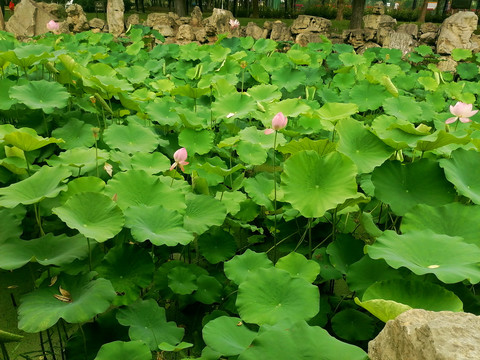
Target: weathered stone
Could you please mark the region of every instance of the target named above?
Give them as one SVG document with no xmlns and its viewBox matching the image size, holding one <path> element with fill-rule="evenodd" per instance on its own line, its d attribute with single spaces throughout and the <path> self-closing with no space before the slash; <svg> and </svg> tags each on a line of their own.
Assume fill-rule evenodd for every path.
<svg viewBox="0 0 480 360">
<path fill-rule="evenodd" d="M 33 0 L 23 0 L 18 4 L 16 5 L 14 13 L 9 19 L 5 25 L 5 30 L 12 33 L 16 36 L 27 36 L 27 37 L 39 35 L 48 32 L 46 25 L 50 20 L 57 20 L 56 16 L 44 10 L 44 6 L 38 6 Z"/>
<path fill-rule="evenodd" d="M 343 31 L 342 36 L 345 43 L 350 44 L 356 49 L 362 47 L 365 43 L 370 41 L 374 39 L 376 32 L 371 29 L 349 29 Z"/>
<path fill-rule="evenodd" d="M 110 33 L 117 37 L 125 31 L 124 23 L 124 11 L 125 9 L 123 0 L 108 0 L 107 5 L 107 21 L 109 33 Z"/>
<path fill-rule="evenodd" d="M 372 9 L 372 13 L 376 15 L 384 15 L 385 13 L 385 6 L 383 2 L 381 1 L 380 1 L 376 3 L 375 4 Z"/>
<path fill-rule="evenodd" d="M 177 20 L 177 24 L 180 26 L 181 25 L 190 24 L 190 22 L 191 18 L 189 17 L 181 17 Z"/>
<path fill-rule="evenodd" d="M 68 24 L 70 31 L 77 33 L 77 32 L 88 31 L 90 28 L 86 15 L 81 5 L 77 4 L 72 4 L 66 9 L 67 15 L 66 23 Z"/>
<path fill-rule="evenodd" d="M 270 21 L 265 21 L 263 25 L 263 28 L 268 30 L 271 31 L 272 29 L 273 23 Z"/>
<path fill-rule="evenodd" d="M 430 32 L 437 32 L 439 28 L 439 25 L 434 23 L 429 22 L 421 24 L 420 29 L 420 31 L 422 34 Z"/>
<path fill-rule="evenodd" d="M 451 51 L 456 48 L 463 49 L 472 49 L 471 37 L 473 33 L 477 28 L 478 18 L 476 14 L 467 10 L 466 12 L 459 12 L 445 19 L 441 26 L 439 35 L 437 41 L 437 53 L 442 54 L 451 54 Z"/>
<path fill-rule="evenodd" d="M 480 359 L 480 317 L 468 313 L 443 311 L 435 312 L 418 309 L 414 309 L 403 313 L 394 320 L 388 321 L 384 328 L 376 338 L 369 343 L 369 356 L 371 360 L 475 360 Z"/>
<path fill-rule="evenodd" d="M 229 21 L 235 19 L 230 11 L 222 9 L 214 8 L 211 16 L 203 20 L 203 23 L 206 29 L 208 35 L 213 35 L 225 33 L 232 31 L 231 30 Z"/>
<path fill-rule="evenodd" d="M 152 28 L 156 30 L 159 30 L 160 26 L 167 26 L 172 28 L 173 29 L 177 29 L 178 27 L 177 23 L 174 17 L 170 16 L 171 13 L 167 14 L 159 13 L 152 13 L 148 14 L 147 19 L 145 25 Z"/>
<path fill-rule="evenodd" d="M 425 33 L 424 32 L 421 36 L 420 34 L 419 42 L 424 44 L 431 45 L 435 45 L 437 34 L 436 32 L 429 32 Z"/>
<path fill-rule="evenodd" d="M 308 45 L 308 43 L 315 43 L 322 42 L 322 40 L 319 33 L 307 33 L 303 32 L 303 33 L 298 34 L 295 39 L 295 43 L 296 43 L 303 47 Z"/>
<path fill-rule="evenodd" d="M 270 37 L 272 40 L 279 41 L 292 41 L 293 39 L 292 35 L 287 25 L 284 23 L 280 21 L 275 21 L 272 25 L 272 29 Z"/>
<path fill-rule="evenodd" d="M 385 44 L 389 43 L 390 40 L 390 36 L 395 32 L 393 29 L 389 28 L 380 28 L 376 33 L 376 42 L 382 46 L 388 46 Z"/>
<path fill-rule="evenodd" d="M 176 32 L 171 26 L 165 25 L 159 25 L 154 28 L 156 30 L 165 37 L 167 38 L 170 37 L 174 37 L 176 36 Z"/>
<path fill-rule="evenodd" d="M 5 23 L 3 15 L 3 14 L 0 10 L 0 31 L 5 31 Z"/>
<path fill-rule="evenodd" d="M 331 21 L 320 17 L 305 15 L 299 15 L 294 21 L 290 29 L 292 34 L 298 34 L 303 32 L 329 34 L 331 26 Z"/>
<path fill-rule="evenodd" d="M 184 24 L 179 27 L 177 34 L 177 36 L 176 36 L 178 41 L 191 41 L 195 40 L 195 35 L 193 31 L 191 26 L 187 24 Z"/>
<path fill-rule="evenodd" d="M 199 7 L 197 6 L 195 6 L 191 14 L 190 23 L 190 25 L 194 27 L 198 27 L 202 26 L 203 16 L 203 15 Z"/>
<path fill-rule="evenodd" d="M 413 23 L 407 23 L 399 25 L 396 31 L 405 33 L 411 36 L 415 39 L 418 38 L 418 34 L 419 30 L 418 25 Z"/>
<path fill-rule="evenodd" d="M 132 14 L 127 18 L 126 23 L 126 27 L 129 28 L 131 26 L 135 25 L 140 24 L 140 19 L 138 14 Z"/>
<path fill-rule="evenodd" d="M 263 37 L 264 35 L 264 29 L 260 28 L 257 24 L 253 22 L 249 22 L 246 27 L 245 30 L 246 36 L 250 36 L 256 40 L 257 40 Z"/>
<path fill-rule="evenodd" d="M 480 52 L 480 35 L 477 35 L 473 34 L 471 38 L 471 48 L 474 53 L 476 53 Z"/>
<path fill-rule="evenodd" d="M 416 43 L 411 35 L 401 32 L 393 32 L 386 40 L 383 45 L 383 47 L 401 50 L 404 55 L 409 52 L 411 52 L 416 45 Z"/>
<path fill-rule="evenodd" d="M 89 21 L 89 26 L 93 29 L 98 29 L 102 30 L 103 29 L 105 25 L 105 21 L 99 18 L 94 18 Z"/>
<path fill-rule="evenodd" d="M 55 3 L 35 2 L 36 6 L 42 9 L 46 12 L 52 15 L 57 19 L 66 17 L 66 14 L 65 7 L 59 4 Z"/>
<path fill-rule="evenodd" d="M 360 47 L 356 50 L 357 54 L 363 54 L 366 50 L 370 48 L 374 48 L 381 47 L 379 44 L 372 42 L 367 42 L 362 46 Z"/>
<path fill-rule="evenodd" d="M 205 29 L 202 27 L 196 27 L 198 28 L 193 28 L 193 32 L 195 37 L 195 40 L 199 42 L 200 43 L 204 43 L 208 42 L 207 34 Z"/>
<path fill-rule="evenodd" d="M 377 30 L 381 28 L 389 28 L 393 29 L 396 25 L 396 20 L 390 16 L 388 15 L 367 15 L 363 16 L 364 28 L 370 29 Z"/>
</svg>

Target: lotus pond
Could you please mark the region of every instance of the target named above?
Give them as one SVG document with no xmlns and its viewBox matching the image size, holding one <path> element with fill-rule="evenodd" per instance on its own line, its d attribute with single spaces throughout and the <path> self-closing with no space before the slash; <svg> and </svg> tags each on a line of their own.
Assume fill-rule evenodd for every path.
<svg viewBox="0 0 480 360">
<path fill-rule="evenodd" d="M 49 35 L 20 44 L 6 33 L 0 33 L 0 274 L 29 267 L 32 291 L 18 299 L 18 330 L 41 334 L 44 355 L 50 359 L 275 359 L 367 359 L 367 343 L 382 329 L 385 322 L 410 308 L 480 313 L 478 286 L 480 279 L 480 162 L 479 67 L 480 57 L 467 50 L 455 50 L 452 57 L 459 62 L 455 75 L 438 70 L 440 58 L 424 45 L 402 58 L 400 50 L 373 48 L 358 56 L 349 45 L 324 42 L 288 48 L 271 40 L 221 37 L 215 45 L 153 44 L 163 36 L 141 26 L 130 29 L 127 38 L 115 40 L 108 34 Z M 18 340 L 15 334 L 0 332 L 0 344 L 7 359 L 6 342 Z"/>
</svg>

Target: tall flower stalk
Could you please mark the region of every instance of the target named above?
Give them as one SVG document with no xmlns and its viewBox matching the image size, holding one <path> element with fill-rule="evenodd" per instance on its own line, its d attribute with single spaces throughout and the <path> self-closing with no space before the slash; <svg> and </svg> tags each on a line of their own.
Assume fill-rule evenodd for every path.
<svg viewBox="0 0 480 360">
<path fill-rule="evenodd" d="M 272 127 L 265 130 L 264 133 L 267 135 L 274 133 L 273 158 L 274 195 L 274 229 L 273 233 L 274 243 L 274 252 L 273 257 L 274 263 L 277 258 L 277 194 L 276 171 L 276 153 L 277 135 L 278 131 L 286 127 L 288 120 L 281 111 L 273 117 L 272 122 Z"/>
</svg>

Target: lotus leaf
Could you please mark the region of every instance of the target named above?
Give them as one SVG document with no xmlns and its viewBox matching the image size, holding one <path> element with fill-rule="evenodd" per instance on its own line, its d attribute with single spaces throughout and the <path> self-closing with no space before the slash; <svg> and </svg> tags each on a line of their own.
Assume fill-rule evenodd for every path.
<svg viewBox="0 0 480 360">
<path fill-rule="evenodd" d="M 127 358 L 130 360 L 151 360 L 151 354 L 150 350 L 146 344 L 141 340 L 127 342 L 117 341 L 103 344 L 94 360 L 109 360 L 117 358 Z"/>
<path fill-rule="evenodd" d="M 42 109 L 45 113 L 50 114 L 56 109 L 61 109 L 67 106 L 70 95 L 66 89 L 61 84 L 44 80 L 39 80 L 35 81 L 31 81 L 27 84 L 23 85 L 12 86 L 9 93 L 11 98 L 13 98 L 24 104 L 31 109 Z"/>
<path fill-rule="evenodd" d="M 375 323 L 374 319 L 364 313 L 354 309 L 346 309 L 335 314 L 331 320 L 332 328 L 337 336 L 348 341 L 370 340 L 373 336 L 375 331 Z"/>
<path fill-rule="evenodd" d="M 21 129 L 8 133 L 4 135 L 4 140 L 6 144 L 12 145 L 24 151 L 32 151 L 54 143 L 58 144 L 65 142 L 61 139 L 51 138 L 45 138 L 38 136 L 34 130 L 29 128 L 21 128 Z"/>
<path fill-rule="evenodd" d="M 385 322 L 395 319 L 399 315 L 407 311 L 412 309 L 410 306 L 403 304 L 390 300 L 377 299 L 364 301 L 364 303 L 357 298 L 355 298 L 355 303 L 360 306 L 364 308 L 381 320 Z"/>
<path fill-rule="evenodd" d="M 76 175 L 82 175 L 91 172 L 97 168 L 97 165 L 103 165 L 109 157 L 108 152 L 104 150 L 92 148 L 74 148 L 61 153 L 59 156 L 52 156 L 46 161 L 52 167 L 64 165 L 65 168 L 69 168 L 72 173 Z"/>
<path fill-rule="evenodd" d="M 295 252 L 291 252 L 291 253 L 279 259 L 275 265 L 276 268 L 280 269 L 285 270 L 290 273 L 293 278 L 302 278 L 311 283 L 316 279 L 320 272 L 320 267 L 318 263 L 312 260 L 308 260 L 302 255 Z"/>
<path fill-rule="evenodd" d="M 274 264 L 270 261 L 265 253 L 257 253 L 249 249 L 247 249 L 242 255 L 238 255 L 229 261 L 225 262 L 224 267 L 225 274 L 227 277 L 238 285 L 245 281 L 247 277 L 258 269 L 263 268 L 272 268 Z"/>
<path fill-rule="evenodd" d="M 17 101 L 15 98 L 11 98 L 9 95 L 10 88 L 15 85 L 15 82 L 7 79 L 0 79 L 0 110 L 8 110 L 12 107 L 11 106 L 17 103 Z M 0 67 L 1 69 L 1 64 Z"/>
<path fill-rule="evenodd" d="M 54 129 L 51 134 L 56 137 L 60 138 L 64 140 L 64 142 L 59 144 L 59 147 L 63 149 L 72 149 L 78 147 L 89 147 L 93 145 L 95 141 L 92 131 L 92 125 L 86 123 L 78 119 L 71 118 L 64 126 Z"/>
<path fill-rule="evenodd" d="M 215 277 L 211 276 L 204 275 L 200 275 L 197 279 L 196 284 L 197 288 L 194 294 L 194 299 L 204 304 L 212 304 L 216 302 L 220 302 L 222 297 L 222 293 L 223 287 L 220 283 Z"/>
<path fill-rule="evenodd" d="M 82 192 L 74 195 L 69 198 L 64 205 L 51 210 L 55 214 L 71 228 L 77 230 L 86 237 L 102 242 L 112 238 L 122 230 L 124 223 L 124 216 L 122 212 L 115 202 L 107 196 L 99 193 L 91 192 Z"/>
<path fill-rule="evenodd" d="M 378 238 L 374 244 L 366 246 L 366 252 L 374 259 L 384 259 L 392 268 L 406 267 L 416 274 L 421 275 L 432 273 L 440 280 L 445 283 L 453 283 L 468 280 L 473 284 L 480 282 L 480 264 L 479 260 L 480 250 L 476 245 L 464 243 L 463 238 L 437 234 L 430 230 L 422 230 L 399 235 L 393 231 L 386 231 Z"/>
<path fill-rule="evenodd" d="M 191 129 L 185 129 L 180 132 L 179 137 L 179 145 L 186 148 L 190 155 L 198 154 L 205 154 L 209 152 L 213 146 L 213 132 L 205 130 L 197 131 Z"/>
</svg>

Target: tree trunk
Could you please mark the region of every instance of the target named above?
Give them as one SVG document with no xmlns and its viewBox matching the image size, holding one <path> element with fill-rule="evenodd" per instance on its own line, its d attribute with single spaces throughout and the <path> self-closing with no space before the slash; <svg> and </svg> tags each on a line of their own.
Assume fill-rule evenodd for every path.
<svg viewBox="0 0 480 360">
<path fill-rule="evenodd" d="M 259 1 L 257 0 L 252 0 L 252 12 L 253 18 L 259 18 Z"/>
<path fill-rule="evenodd" d="M 419 16 L 417 20 L 417 22 L 424 23 L 425 21 L 427 11 L 428 1 L 429 0 L 424 0 L 424 2 L 421 9 Z"/>
<path fill-rule="evenodd" d="M 362 27 L 363 16 L 366 0 L 352 0 L 352 12 L 349 29 L 361 29 Z"/>
<path fill-rule="evenodd" d="M 412 5 L 412 10 L 414 10 L 417 6 L 417 0 L 413 0 Z"/>
<path fill-rule="evenodd" d="M 337 5 L 336 3 L 337 8 L 336 21 L 343 21 L 343 17 L 345 2 L 345 0 L 337 0 Z"/>
<path fill-rule="evenodd" d="M 185 0 L 175 0 L 175 10 L 176 14 L 182 17 L 187 15 Z"/>
</svg>

